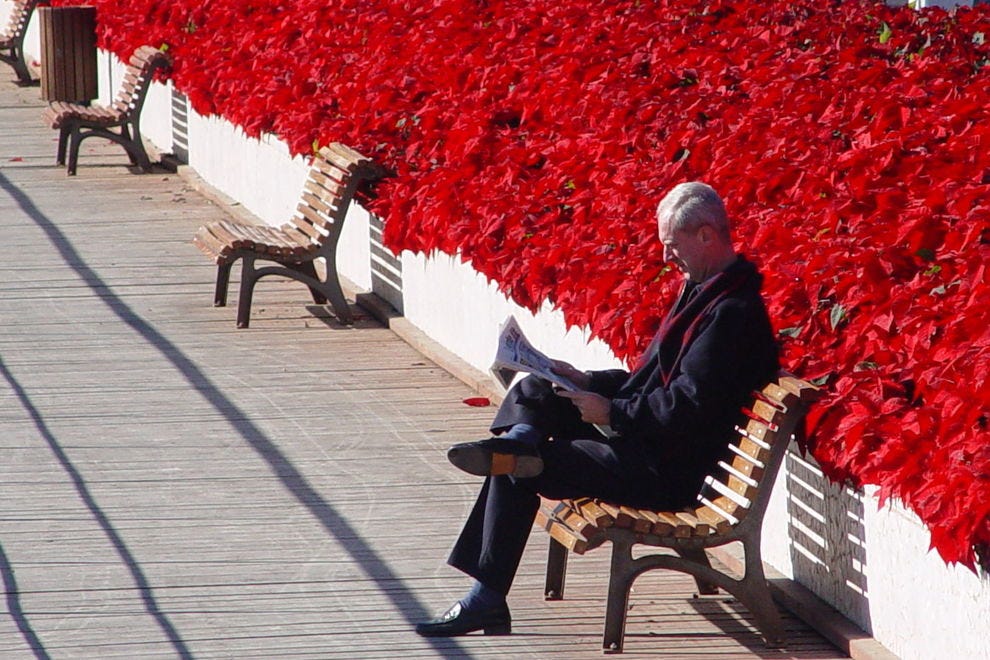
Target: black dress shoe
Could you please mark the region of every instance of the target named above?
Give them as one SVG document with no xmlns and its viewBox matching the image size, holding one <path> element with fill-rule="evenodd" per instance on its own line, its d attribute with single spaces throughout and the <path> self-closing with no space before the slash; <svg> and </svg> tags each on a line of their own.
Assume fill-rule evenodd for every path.
<svg viewBox="0 0 990 660">
<path fill-rule="evenodd" d="M 517 477 L 525 478 L 537 476 L 543 471 L 543 461 L 536 449 L 528 443 L 519 440 L 494 437 L 489 439 L 455 445 L 450 448 L 447 455 L 450 462 L 459 469 L 474 475 L 485 476 L 511 475 Z"/>
<path fill-rule="evenodd" d="M 477 611 L 463 609 L 459 600 L 441 616 L 431 621 L 417 624 L 416 631 L 420 636 L 429 637 L 449 637 L 463 635 L 483 629 L 485 635 L 506 635 L 511 633 L 511 617 L 508 607 L 504 603 L 496 607 Z"/>
</svg>

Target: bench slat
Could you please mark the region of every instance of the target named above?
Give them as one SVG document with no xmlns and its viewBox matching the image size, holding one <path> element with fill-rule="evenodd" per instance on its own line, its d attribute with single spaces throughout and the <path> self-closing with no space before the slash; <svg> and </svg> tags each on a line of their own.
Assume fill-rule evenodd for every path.
<svg viewBox="0 0 990 660">
<path fill-rule="evenodd" d="M 293 215 L 288 224 L 282 226 L 284 231 L 296 231 L 303 235 L 310 244 L 315 243 L 321 243 L 326 234 L 316 227 L 297 209 L 296 215 Z M 304 243 L 301 239 L 299 243 Z"/>
<path fill-rule="evenodd" d="M 701 520 L 691 512 L 685 511 L 675 513 L 675 515 L 678 519 L 685 523 L 691 528 L 693 536 L 708 536 L 711 532 L 710 526 L 705 522 Z"/>
<path fill-rule="evenodd" d="M 354 150 L 340 143 L 334 143 L 320 150 L 320 154 L 325 158 L 327 162 L 332 164 L 347 172 L 353 172 L 362 167 L 366 167 L 372 164 L 370 160 L 366 158 Z"/>
<path fill-rule="evenodd" d="M 319 194 L 315 194 L 308 189 L 309 183 L 308 184 L 301 196 L 304 203 L 310 206 L 320 214 L 324 219 L 321 224 L 328 229 L 337 218 L 339 209 L 336 205 L 323 199 Z"/>
<path fill-rule="evenodd" d="M 342 172 L 337 171 L 338 177 L 329 176 L 315 169 L 309 174 L 309 183 L 326 192 L 317 192 L 322 196 L 326 197 L 328 195 L 332 198 L 336 198 L 342 195 L 346 192 L 346 186 L 347 176 L 342 176 Z"/>
<path fill-rule="evenodd" d="M 694 510 L 694 515 L 701 521 L 708 525 L 712 530 L 714 534 L 721 535 L 727 534 L 732 527 L 732 522 L 725 517 L 720 513 L 704 504 Z"/>
<path fill-rule="evenodd" d="M 614 525 L 615 519 L 599 506 L 597 502 L 588 498 L 582 498 L 577 500 L 572 500 L 575 510 L 579 511 L 582 516 L 593 524 L 596 528 L 606 528 Z"/>
<path fill-rule="evenodd" d="M 537 511 L 535 524 L 541 527 L 553 538 L 562 545 L 577 554 L 584 554 L 588 548 L 588 541 L 577 534 L 567 526 L 541 509 Z"/>
<path fill-rule="evenodd" d="M 621 528 L 632 528 L 634 519 L 624 512 L 621 507 L 602 501 L 598 501 L 598 506 L 607 513 L 613 522 L 612 525 Z"/>
<path fill-rule="evenodd" d="M 312 193 L 331 207 L 336 208 L 341 196 L 346 190 L 347 181 L 337 182 L 326 177 L 322 177 L 322 181 L 317 179 L 315 173 L 307 179 L 304 185 L 304 189 Z"/>
<path fill-rule="evenodd" d="M 724 484 L 733 492 L 751 502 L 755 500 L 755 497 L 758 490 L 758 486 L 753 486 L 740 479 L 734 475 L 728 474 L 720 481 Z"/>
<path fill-rule="evenodd" d="M 212 234 L 209 231 L 199 230 L 194 237 L 193 241 L 202 251 L 211 256 L 214 261 L 219 264 L 225 262 L 232 251 L 233 251 L 229 244 L 219 240 Z"/>
<path fill-rule="evenodd" d="M 251 245 L 252 241 L 238 232 L 233 224 L 224 222 L 211 223 L 206 229 L 208 232 L 221 241 L 228 244 L 234 249 L 243 249 Z"/>
<path fill-rule="evenodd" d="M 737 520 L 736 524 L 743 519 L 748 512 L 747 508 L 732 500 L 727 497 L 721 495 L 710 500 L 712 510 L 721 515 L 726 514 Z"/>
<path fill-rule="evenodd" d="M 302 205 L 297 206 L 297 212 L 290 221 L 291 226 L 309 238 L 311 242 L 318 244 L 322 243 L 326 235 L 326 231 L 321 231 L 306 215 L 306 209 L 312 212 L 309 206 Z"/>
<path fill-rule="evenodd" d="M 742 428 L 741 433 L 757 440 L 765 441 L 768 435 L 772 432 L 768 424 L 759 420 L 749 419 L 746 425 Z"/>
<path fill-rule="evenodd" d="M 768 423 L 772 430 L 777 426 L 786 413 L 786 412 L 766 401 L 760 400 L 755 400 L 750 410 L 756 417 Z"/>
<path fill-rule="evenodd" d="M 572 508 L 568 503 L 560 502 L 552 510 L 554 517 L 562 521 L 571 529 L 585 538 L 589 538 L 599 532 L 599 528 L 594 525 L 577 511 Z"/>
<path fill-rule="evenodd" d="M 732 468 L 741 474 L 755 481 L 760 482 L 765 471 L 765 468 L 741 457 L 737 455 L 730 464 Z"/>
<path fill-rule="evenodd" d="M 652 530 L 653 522 L 645 516 L 643 511 L 627 506 L 622 506 L 620 509 L 621 513 L 631 521 L 631 527 L 635 532 L 643 534 L 648 533 Z"/>
<path fill-rule="evenodd" d="M 322 244 L 325 240 L 332 228 L 332 224 L 316 209 L 306 201 L 301 201 L 297 207 L 297 213 L 317 231 L 311 235 L 314 242 Z"/>
<path fill-rule="evenodd" d="M 669 535 L 679 538 L 685 538 L 693 535 L 693 530 L 689 524 L 680 518 L 674 512 L 656 512 L 660 521 L 671 529 Z"/>
</svg>

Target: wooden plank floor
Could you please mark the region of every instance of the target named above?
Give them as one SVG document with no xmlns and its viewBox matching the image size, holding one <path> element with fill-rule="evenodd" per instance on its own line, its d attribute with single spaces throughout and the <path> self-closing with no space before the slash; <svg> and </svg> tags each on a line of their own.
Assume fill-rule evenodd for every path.
<svg viewBox="0 0 990 660">
<path fill-rule="evenodd" d="M 413 634 L 412 624 L 442 610 L 466 588 L 468 581 L 443 563 L 480 482 L 449 467 L 442 451 L 453 442 L 482 436 L 492 411 L 462 404 L 471 391 L 363 314 L 353 327 L 341 327 L 321 308 L 312 308 L 301 285 L 267 280 L 259 287 L 251 330 L 235 330 L 234 308 L 212 308 L 213 267 L 189 242 L 196 226 L 223 213 L 173 174 L 132 174 L 121 148 L 97 139 L 84 141 L 78 177 L 54 166 L 55 132 L 41 124 L 38 88 L 17 88 L 7 67 L 0 67 L 0 496 L 0 566 L 5 596 L 0 624 L 1 658 L 599 658 L 606 554 L 572 560 L 567 602 L 545 603 L 541 596 L 544 537 L 531 542 L 510 600 L 515 620 L 513 636 L 426 641 Z M 724 597 L 692 600 L 692 582 L 674 573 L 644 576 L 633 595 L 626 655 L 655 658 L 834 658 L 842 655 L 794 618 L 786 619 L 792 642 L 784 653 L 763 648 L 744 610 Z"/>
</svg>

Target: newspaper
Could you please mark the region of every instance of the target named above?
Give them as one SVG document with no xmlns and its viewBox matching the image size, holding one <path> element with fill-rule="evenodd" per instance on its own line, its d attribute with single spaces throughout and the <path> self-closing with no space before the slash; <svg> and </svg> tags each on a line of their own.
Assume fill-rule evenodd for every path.
<svg viewBox="0 0 990 660">
<path fill-rule="evenodd" d="M 497 381 L 507 390 L 511 384 L 513 379 L 518 372 L 531 373 L 543 378 L 566 390 L 577 391 L 581 389 L 570 380 L 554 372 L 552 366 L 554 361 L 532 346 L 523 333 L 514 317 L 510 315 L 500 327 L 496 356 L 491 367 L 491 372 Z"/>
<path fill-rule="evenodd" d="M 522 331 L 514 317 L 510 315 L 501 326 L 495 358 L 490 371 L 503 388 L 508 389 L 517 373 L 522 372 L 531 373 L 541 377 L 566 390 L 578 392 L 582 389 L 570 380 L 552 371 L 553 360 L 532 346 Z M 602 424 L 593 425 L 606 437 L 614 437 L 618 435 L 610 426 Z"/>
</svg>

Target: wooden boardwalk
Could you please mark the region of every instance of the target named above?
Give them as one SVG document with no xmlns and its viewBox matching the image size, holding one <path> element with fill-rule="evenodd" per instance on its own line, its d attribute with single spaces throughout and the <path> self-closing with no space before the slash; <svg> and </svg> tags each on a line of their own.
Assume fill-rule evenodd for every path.
<svg viewBox="0 0 990 660">
<path fill-rule="evenodd" d="M 307 290 L 296 284 L 265 280 L 258 289 L 251 330 L 235 330 L 235 308 L 211 307 L 214 270 L 189 241 L 197 226 L 224 213 L 175 176 L 162 171 L 140 176 L 129 171 L 123 149 L 96 139 L 85 141 L 77 178 L 54 166 L 55 132 L 41 124 L 38 88 L 16 88 L 6 68 L 0 79 L 0 565 L 5 597 L 0 616 L 0 658 L 568 658 L 600 658 L 606 553 L 573 560 L 566 602 L 542 601 L 542 565 L 547 541 L 540 535 L 529 545 L 511 601 L 515 633 L 508 637 L 423 640 L 412 631 L 412 624 L 442 610 L 466 588 L 468 581 L 443 563 L 480 482 L 448 466 L 442 451 L 451 443 L 482 436 L 493 410 L 463 405 L 471 391 L 360 311 L 354 327 L 342 327 L 322 309 L 307 306 Z M 633 597 L 626 656 L 657 658 L 837 658 L 840 653 L 794 618 L 786 620 L 792 641 L 787 652 L 765 650 L 743 610 L 725 597 L 692 600 L 692 581 L 673 573 L 643 577 Z"/>
</svg>

